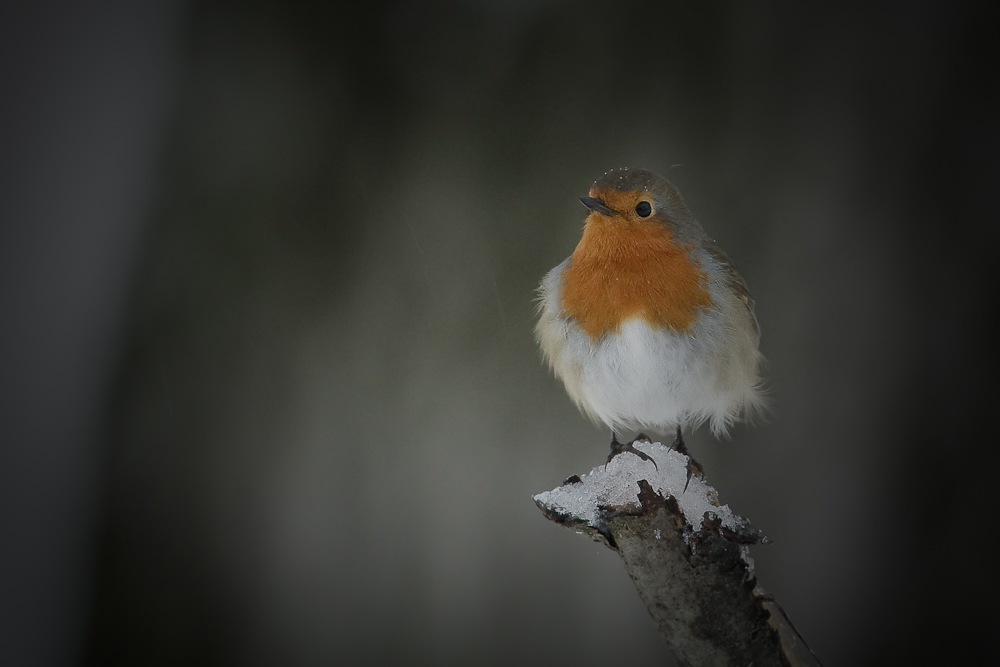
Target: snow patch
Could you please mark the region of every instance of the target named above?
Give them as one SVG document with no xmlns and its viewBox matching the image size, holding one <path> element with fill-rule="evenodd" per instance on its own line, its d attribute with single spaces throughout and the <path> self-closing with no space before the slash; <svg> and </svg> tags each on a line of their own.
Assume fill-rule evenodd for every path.
<svg viewBox="0 0 1000 667">
<path fill-rule="evenodd" d="M 656 465 L 628 452 L 620 454 L 605 466 L 598 466 L 575 482 L 533 496 L 535 502 L 560 515 L 573 517 L 599 530 L 603 525 L 599 513 L 599 508 L 612 506 L 639 509 L 641 505 L 638 498 L 640 480 L 646 480 L 655 492 L 664 497 L 674 496 L 687 522 L 695 532 L 700 531 L 702 521 L 706 514 L 712 513 L 721 519 L 722 527 L 738 532 L 745 524 L 745 520 L 732 512 L 728 505 L 719 505 L 717 491 L 695 474 L 688 483 L 687 468 L 689 457 L 661 443 L 635 442 L 634 447 L 652 457 Z"/>
</svg>

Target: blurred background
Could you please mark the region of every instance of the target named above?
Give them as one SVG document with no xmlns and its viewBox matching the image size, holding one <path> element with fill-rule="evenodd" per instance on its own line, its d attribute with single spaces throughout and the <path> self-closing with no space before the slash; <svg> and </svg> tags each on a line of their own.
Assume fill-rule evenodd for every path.
<svg viewBox="0 0 1000 667">
<path fill-rule="evenodd" d="M 673 664 L 615 553 L 544 520 L 530 497 L 604 461 L 609 433 L 586 422 L 543 366 L 533 340 L 534 290 L 542 275 L 573 251 L 585 213 L 577 199 L 606 169 L 633 165 L 666 174 L 735 262 L 756 297 L 774 409 L 768 422 L 719 442 L 699 430 L 688 441 L 724 500 L 775 540 L 753 550 L 759 575 L 827 665 L 988 663 L 999 659 L 991 522 L 997 454 L 991 421 L 996 405 L 998 89 L 986 3 L 850 3 L 822 9 L 791 2 L 600 2 L 471 0 L 356 3 L 103 1 L 5 3 L 0 11 L 0 663 L 6 665 Z"/>
</svg>

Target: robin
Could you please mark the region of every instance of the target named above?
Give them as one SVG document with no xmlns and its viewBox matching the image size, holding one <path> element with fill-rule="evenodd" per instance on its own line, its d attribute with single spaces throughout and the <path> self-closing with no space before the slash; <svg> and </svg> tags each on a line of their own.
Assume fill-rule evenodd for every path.
<svg viewBox="0 0 1000 667">
<path fill-rule="evenodd" d="M 708 422 L 714 435 L 724 435 L 733 422 L 754 417 L 763 407 L 759 329 L 748 288 L 722 249 L 708 236 L 669 180 L 647 170 L 623 168 L 608 172 L 598 179 L 581 201 L 589 210 L 581 239 L 571 256 L 546 274 L 539 289 L 540 315 L 535 334 L 546 360 L 581 411 L 612 429 L 612 450 L 608 460 L 625 450 L 650 459 L 632 446 L 643 434 L 624 446 L 617 441 L 617 430 L 676 432 L 675 447 L 685 452 L 682 431 Z"/>
</svg>

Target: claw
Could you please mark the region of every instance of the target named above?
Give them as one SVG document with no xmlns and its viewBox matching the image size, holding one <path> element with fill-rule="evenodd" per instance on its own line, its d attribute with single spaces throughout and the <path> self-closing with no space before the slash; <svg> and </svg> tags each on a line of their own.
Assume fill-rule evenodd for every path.
<svg viewBox="0 0 1000 667">
<path fill-rule="evenodd" d="M 653 463 L 654 466 L 658 472 L 658 466 L 653 458 L 647 454 L 635 448 L 634 443 L 641 440 L 650 441 L 647 436 L 638 437 L 629 443 L 625 444 L 618 442 L 615 432 L 612 435 L 611 450 L 607 459 L 606 464 L 611 462 L 613 458 L 622 453 L 627 452 L 634 454 L 643 460 Z"/>
<path fill-rule="evenodd" d="M 682 492 L 686 492 L 693 475 L 696 471 L 699 475 L 703 474 L 702 467 L 693 458 L 688 451 L 683 439 L 681 427 L 678 425 L 676 431 L 676 436 L 672 448 L 688 458 L 686 469 L 687 473 L 685 486 Z"/>
</svg>

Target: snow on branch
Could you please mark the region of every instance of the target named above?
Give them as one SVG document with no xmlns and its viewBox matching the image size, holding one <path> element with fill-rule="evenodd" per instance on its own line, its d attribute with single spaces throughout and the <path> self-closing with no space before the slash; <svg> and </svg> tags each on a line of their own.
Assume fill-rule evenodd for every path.
<svg viewBox="0 0 1000 667">
<path fill-rule="evenodd" d="M 589 535 L 618 552 L 641 597 L 678 663 L 683 666 L 720 665 L 754 665 L 811 666 L 820 664 L 776 601 L 757 582 L 748 546 L 769 541 L 745 519 L 719 503 L 718 492 L 705 481 L 698 465 L 688 456 L 662 444 L 638 441 L 633 446 L 653 459 L 649 462 L 631 453 L 623 453 L 585 475 L 569 477 L 563 485 L 532 498 L 548 519 Z"/>
</svg>

